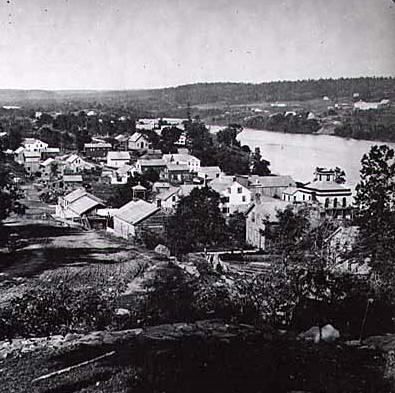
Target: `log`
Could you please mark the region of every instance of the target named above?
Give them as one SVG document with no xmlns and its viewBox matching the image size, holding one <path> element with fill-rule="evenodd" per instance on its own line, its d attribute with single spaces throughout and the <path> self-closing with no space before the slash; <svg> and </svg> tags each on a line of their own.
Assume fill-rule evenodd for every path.
<svg viewBox="0 0 395 393">
<path fill-rule="evenodd" d="M 102 359 L 107 358 L 114 355 L 116 351 L 112 351 L 97 357 L 69 367 L 49 373 L 41 376 L 32 380 L 32 384 L 33 383 L 50 378 L 54 376 L 60 375 L 76 369 L 83 366 L 90 364 Z"/>
</svg>

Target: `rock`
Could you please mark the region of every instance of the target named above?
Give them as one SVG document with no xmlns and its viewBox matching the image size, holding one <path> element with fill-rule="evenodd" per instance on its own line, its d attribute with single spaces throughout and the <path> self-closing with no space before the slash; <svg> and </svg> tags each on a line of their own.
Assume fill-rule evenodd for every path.
<svg viewBox="0 0 395 393">
<path fill-rule="evenodd" d="M 335 329 L 331 324 L 326 324 L 321 330 L 321 337 L 323 341 L 328 342 L 332 342 L 339 338 L 340 337 L 340 333 L 339 330 Z"/>
<path fill-rule="evenodd" d="M 329 324 L 326 324 L 321 330 L 321 340 L 327 342 L 332 342 L 339 338 L 341 336 L 340 335 L 339 331 Z M 303 339 L 307 341 L 314 341 L 314 343 L 319 343 L 320 341 L 320 332 L 319 327 L 315 326 L 312 326 L 308 331 L 304 332 L 299 335 L 299 338 Z"/>
<path fill-rule="evenodd" d="M 128 309 L 122 308 L 117 308 L 115 312 L 117 316 L 128 316 L 130 315 L 130 311 Z"/>
<path fill-rule="evenodd" d="M 156 246 L 154 251 L 159 254 L 162 255 L 166 255 L 164 256 L 170 257 L 170 253 L 171 255 L 169 248 L 161 244 L 160 244 Z"/>
</svg>

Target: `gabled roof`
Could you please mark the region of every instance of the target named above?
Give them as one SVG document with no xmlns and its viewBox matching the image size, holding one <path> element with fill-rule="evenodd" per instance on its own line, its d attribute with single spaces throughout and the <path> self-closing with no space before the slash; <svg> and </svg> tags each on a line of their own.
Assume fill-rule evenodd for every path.
<svg viewBox="0 0 395 393">
<path fill-rule="evenodd" d="M 47 166 L 56 161 L 52 158 L 49 158 L 47 159 L 39 165 L 46 166 Z"/>
<path fill-rule="evenodd" d="M 250 182 L 250 186 L 265 187 L 269 187 L 267 188 L 274 187 L 295 187 L 296 185 L 295 181 L 293 180 L 291 176 L 263 176 L 251 175 L 249 178 Z"/>
<path fill-rule="evenodd" d="M 265 218 L 270 222 L 277 222 L 277 212 L 285 209 L 290 203 L 279 199 L 272 198 L 265 196 L 260 196 L 260 203 L 255 203 L 249 211 L 248 213 L 255 212 L 255 214 L 260 214 L 261 218 Z"/>
<path fill-rule="evenodd" d="M 199 172 L 208 173 L 206 174 L 213 173 L 222 172 L 219 166 L 207 166 L 205 167 L 200 167 L 198 171 Z"/>
<path fill-rule="evenodd" d="M 76 213 L 80 215 L 81 215 L 96 207 L 101 206 L 106 206 L 102 202 L 102 201 L 90 194 L 86 194 L 76 200 L 71 204 L 67 207 Z"/>
<path fill-rule="evenodd" d="M 138 200 L 136 201 L 131 201 L 125 205 L 121 207 L 118 211 L 114 216 L 128 223 L 132 224 L 136 224 L 142 221 L 150 216 L 160 210 L 156 205 L 147 202 L 143 200 Z"/>
<path fill-rule="evenodd" d="M 174 154 L 165 154 L 164 153 L 163 158 L 166 162 L 183 163 L 187 163 L 193 160 L 201 161 L 197 158 L 189 154 L 182 154 L 176 153 Z"/>
<path fill-rule="evenodd" d="M 165 167 L 167 162 L 162 159 L 151 159 L 149 160 L 145 159 L 141 159 L 137 162 L 142 166 L 153 166 L 153 167 L 157 166 L 161 166 Z"/>
<path fill-rule="evenodd" d="M 79 188 L 75 190 L 64 196 L 63 199 L 68 202 L 71 203 L 84 195 L 88 194 L 86 190 L 83 188 Z"/>
<path fill-rule="evenodd" d="M 79 155 L 73 154 L 69 156 L 66 160 L 67 163 L 72 163 L 79 158 L 81 157 L 77 156 Z"/>
<path fill-rule="evenodd" d="M 24 151 L 26 149 L 22 146 L 19 146 L 15 151 L 16 154 L 18 154 Z"/>
<path fill-rule="evenodd" d="M 287 187 L 284 191 L 283 189 L 283 194 L 290 195 L 294 195 L 298 190 L 298 188 L 296 187 Z"/>
<path fill-rule="evenodd" d="M 163 201 L 167 201 L 166 200 L 174 195 L 179 193 L 181 189 L 180 187 L 170 187 L 170 188 L 165 190 L 157 195 L 157 199 L 159 199 Z"/>
<path fill-rule="evenodd" d="M 147 140 L 147 139 L 143 134 L 136 132 L 129 138 L 130 141 L 134 143 L 135 142 L 136 142 L 141 138 L 143 138 Z"/>
<path fill-rule="evenodd" d="M 112 160 L 130 160 L 130 153 L 125 151 L 111 151 L 107 153 L 107 159 Z"/>
</svg>

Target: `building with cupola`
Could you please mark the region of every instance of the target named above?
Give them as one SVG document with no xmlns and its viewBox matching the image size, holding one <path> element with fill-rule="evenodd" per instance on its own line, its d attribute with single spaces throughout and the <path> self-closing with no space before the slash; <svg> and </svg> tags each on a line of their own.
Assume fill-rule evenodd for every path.
<svg viewBox="0 0 395 393">
<path fill-rule="evenodd" d="M 318 168 L 315 172 L 315 180 L 313 181 L 298 187 L 289 187 L 283 191 L 282 198 L 284 201 L 296 203 L 306 202 L 317 203 L 324 209 L 325 215 L 336 217 L 350 217 L 351 213 L 353 200 L 351 188 L 337 181 L 337 175 L 336 170 L 324 168 Z"/>
</svg>

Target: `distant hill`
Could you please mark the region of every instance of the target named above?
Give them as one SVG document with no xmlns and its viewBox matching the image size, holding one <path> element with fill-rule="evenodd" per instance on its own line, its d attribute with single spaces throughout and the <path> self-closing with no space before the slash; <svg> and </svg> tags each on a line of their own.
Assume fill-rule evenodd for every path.
<svg viewBox="0 0 395 393">
<path fill-rule="evenodd" d="M 327 96 L 336 100 L 345 97 L 352 97 L 353 93 L 358 93 L 363 100 L 371 100 L 385 98 L 395 99 L 395 78 L 391 77 L 364 77 L 362 78 L 349 78 L 268 82 L 256 84 L 248 83 L 199 83 L 169 88 L 138 90 L 105 91 L 93 90 L 62 90 L 58 91 L 36 90 L 0 90 L 0 104 L 19 104 L 37 102 L 41 103 L 50 102 L 75 101 L 88 103 L 94 101 L 108 104 L 119 103 L 138 103 L 154 109 L 167 108 L 174 106 L 185 106 L 188 101 L 192 105 L 207 104 L 219 102 L 229 104 L 246 104 L 265 101 L 291 101 L 298 100 L 303 101 Z"/>
</svg>

